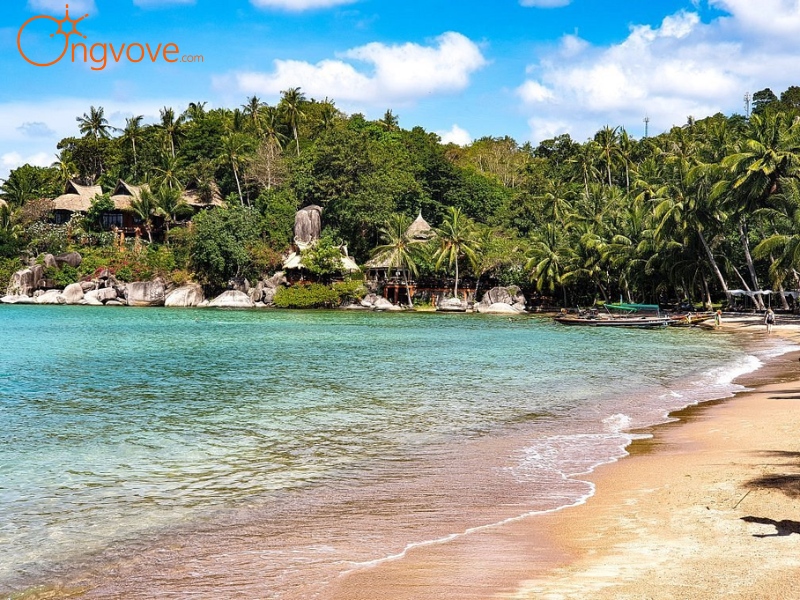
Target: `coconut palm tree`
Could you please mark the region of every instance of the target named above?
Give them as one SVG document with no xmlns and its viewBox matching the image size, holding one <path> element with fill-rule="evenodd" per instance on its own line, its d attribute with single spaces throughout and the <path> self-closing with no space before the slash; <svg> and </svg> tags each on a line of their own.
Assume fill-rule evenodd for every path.
<svg viewBox="0 0 800 600">
<path fill-rule="evenodd" d="M 305 95 L 301 92 L 301 88 L 297 87 L 280 92 L 282 95 L 280 103 L 280 109 L 292 131 L 296 146 L 297 155 L 300 156 L 300 150 L 298 132 L 298 128 L 300 121 L 306 116 L 301 108 L 306 99 Z"/>
<path fill-rule="evenodd" d="M 141 124 L 143 119 L 143 115 L 139 115 L 126 119 L 126 125 L 122 132 L 122 136 L 123 141 L 130 142 L 132 149 L 134 164 L 134 178 L 136 177 L 138 164 L 136 145 L 136 141 L 141 139 L 142 133 L 142 129 Z"/>
<path fill-rule="evenodd" d="M 480 248 L 477 238 L 475 224 L 458 207 L 449 207 L 448 212 L 440 228 L 436 229 L 437 238 L 439 243 L 439 247 L 434 254 L 435 266 L 438 270 L 446 261 L 449 267 L 454 267 L 455 273 L 453 296 L 457 297 L 458 293 L 459 271 L 459 259 L 465 256 L 474 267 L 477 260 L 477 254 Z"/>
<path fill-rule="evenodd" d="M 167 143 L 173 158 L 176 156 L 176 143 L 184 134 L 183 125 L 186 118 L 185 113 L 176 117 L 175 113 L 173 109 L 166 106 L 160 110 L 160 123 L 156 125 L 162 132 Z"/>
<path fill-rule="evenodd" d="M 157 189 L 154 195 L 157 208 L 156 214 L 160 214 L 164 219 L 166 242 L 169 243 L 169 238 L 170 224 L 176 221 L 179 215 L 189 215 L 192 211 L 191 207 L 185 202 L 182 192 L 178 189 L 170 188 L 163 186 Z"/>
<path fill-rule="evenodd" d="M 104 116 L 104 107 L 97 108 L 91 106 L 88 116 L 85 112 L 81 117 L 76 117 L 79 127 L 80 133 L 87 137 L 91 135 L 95 140 L 110 138 L 110 126 L 107 120 Z"/>
<path fill-rule="evenodd" d="M 422 246 L 423 240 L 412 238 L 407 233 L 412 220 L 404 214 L 393 214 L 380 230 L 382 244 L 373 249 L 373 257 L 387 265 L 389 269 L 398 269 L 402 271 L 409 304 L 413 309 L 413 302 L 409 282 L 408 274 L 417 275 L 418 271 L 416 261 Z"/>
<path fill-rule="evenodd" d="M 255 95 L 248 98 L 246 104 L 242 105 L 242 109 L 244 116 L 248 118 L 254 132 L 257 136 L 261 136 L 261 123 L 262 109 L 267 105 Z"/>
<path fill-rule="evenodd" d="M 564 228 L 550 221 L 532 236 L 527 262 L 525 268 L 528 272 L 531 280 L 535 282 L 537 290 L 553 292 L 560 287 L 563 295 L 564 307 L 567 303 L 565 277 L 572 269 L 571 265 L 574 257 Z"/>
<path fill-rule="evenodd" d="M 152 243 L 153 217 L 157 214 L 158 204 L 154 194 L 146 187 L 141 189 L 139 197 L 131 199 L 130 206 L 135 215 L 141 222 L 148 236 L 149 243 Z"/>
<path fill-rule="evenodd" d="M 236 183 L 240 203 L 244 204 L 243 196 L 240 182 L 239 171 L 247 159 L 249 152 L 249 146 L 247 137 L 243 134 L 238 132 L 230 132 L 221 139 L 221 144 L 219 158 L 224 161 L 230 164 Z"/>
</svg>

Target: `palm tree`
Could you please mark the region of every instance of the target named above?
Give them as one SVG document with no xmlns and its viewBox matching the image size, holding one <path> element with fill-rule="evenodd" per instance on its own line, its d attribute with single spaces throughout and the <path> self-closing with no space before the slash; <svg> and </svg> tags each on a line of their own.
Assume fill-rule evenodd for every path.
<svg viewBox="0 0 800 600">
<path fill-rule="evenodd" d="M 147 233 L 149 242 L 152 243 L 153 216 L 155 216 L 158 208 L 158 204 L 154 195 L 147 187 L 141 189 L 138 198 L 133 198 L 130 203 L 131 209 L 137 218 L 142 221 L 144 228 Z"/>
<path fill-rule="evenodd" d="M 126 125 L 122 132 L 122 139 L 131 143 L 134 161 L 134 178 L 136 175 L 138 163 L 137 157 L 136 141 L 141 139 L 142 131 L 141 123 L 143 119 L 143 115 L 139 115 L 126 119 Z"/>
<path fill-rule="evenodd" d="M 89 114 L 84 113 L 81 117 L 76 117 L 76 120 L 79 124 L 79 132 L 85 136 L 91 135 L 95 140 L 103 139 L 107 139 L 111 136 L 109 132 L 110 128 L 108 121 L 104 116 L 104 107 L 95 108 L 91 105 Z"/>
<path fill-rule="evenodd" d="M 183 114 L 186 120 L 197 121 L 202 119 L 206 114 L 205 108 L 206 102 L 190 102 L 187 108 Z"/>
<path fill-rule="evenodd" d="M 183 130 L 183 124 L 185 120 L 185 113 L 176 118 L 174 110 L 168 107 L 165 107 L 160 110 L 160 122 L 157 127 L 162 130 L 165 140 L 168 143 L 173 159 L 176 155 L 176 143 L 178 139 L 184 135 Z"/>
<path fill-rule="evenodd" d="M 166 153 L 162 153 L 160 165 L 153 168 L 156 174 L 153 178 L 153 182 L 156 187 L 166 187 L 170 189 L 183 189 L 183 185 L 179 177 L 179 166 L 177 158 Z"/>
<path fill-rule="evenodd" d="M 302 105 L 306 100 L 305 95 L 301 92 L 301 88 L 297 87 L 281 91 L 282 97 L 280 103 L 280 109 L 293 133 L 296 146 L 297 155 L 300 156 L 300 150 L 298 132 L 298 126 L 300 121 L 305 117 L 305 113 L 301 109 Z"/>
<path fill-rule="evenodd" d="M 58 169 L 58 180 L 62 188 L 64 188 L 70 180 L 77 176 L 78 170 L 74 163 L 66 157 L 66 153 L 62 151 L 61 155 L 56 155 L 56 161 L 51 164 L 51 167 Z"/>
<path fill-rule="evenodd" d="M 436 270 L 440 268 L 446 260 L 448 267 L 455 267 L 455 276 L 453 296 L 457 298 L 458 292 L 459 270 L 459 261 L 460 257 L 466 257 L 473 266 L 476 262 L 479 245 L 476 236 L 475 224 L 458 207 L 448 207 L 448 213 L 443 222 L 441 228 L 436 229 L 439 246 L 434 256 Z"/>
<path fill-rule="evenodd" d="M 618 145 L 619 131 L 619 127 L 612 128 L 606 126 L 595 135 L 595 141 L 598 145 L 599 151 L 606 168 L 608 186 L 612 186 L 612 166 L 616 161 L 619 149 Z"/>
<path fill-rule="evenodd" d="M 565 277 L 571 270 L 570 264 L 574 258 L 571 251 L 564 228 L 550 221 L 532 236 L 526 268 L 539 291 L 546 291 L 555 292 L 557 287 L 561 287 L 565 307 L 567 303 Z"/>
<path fill-rule="evenodd" d="M 413 302 L 408 277 L 409 272 L 413 275 L 417 275 L 418 271 L 416 260 L 423 241 L 408 236 L 407 232 L 411 224 L 411 219 L 404 214 L 393 214 L 380 230 L 382 244 L 374 249 L 373 254 L 374 258 L 386 264 L 389 269 L 398 269 L 402 271 L 408 299 L 409 306 L 413 308 Z"/>
<path fill-rule="evenodd" d="M 163 186 L 158 188 L 155 194 L 155 199 L 157 207 L 157 214 L 163 215 L 166 234 L 166 240 L 169 244 L 169 238 L 170 224 L 178 219 L 178 215 L 191 213 L 191 207 L 185 202 L 182 192 L 178 189 L 174 189 Z"/>
<path fill-rule="evenodd" d="M 236 132 L 231 132 L 222 138 L 219 158 L 230 164 L 236 183 L 240 203 L 244 204 L 243 196 L 240 182 L 239 173 L 240 168 L 246 160 L 249 150 L 249 146 L 247 138 L 244 134 Z"/>
<path fill-rule="evenodd" d="M 248 98 L 246 104 L 242 105 L 243 113 L 245 117 L 249 118 L 254 132 L 258 136 L 260 136 L 261 130 L 261 121 L 262 109 L 267 105 L 256 96 L 254 95 Z"/>
</svg>

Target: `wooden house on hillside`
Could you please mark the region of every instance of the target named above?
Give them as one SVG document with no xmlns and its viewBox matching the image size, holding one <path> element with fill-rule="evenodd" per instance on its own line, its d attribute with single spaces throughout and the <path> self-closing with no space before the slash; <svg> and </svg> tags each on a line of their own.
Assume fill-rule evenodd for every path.
<svg viewBox="0 0 800 600">
<path fill-rule="evenodd" d="M 66 185 L 64 194 L 57 197 L 53 200 L 54 206 L 54 222 L 58 224 L 67 223 L 75 212 L 86 213 L 90 208 L 92 199 L 96 196 L 102 194 L 101 186 L 97 185 L 87 186 L 82 185 L 70 180 Z"/>
<path fill-rule="evenodd" d="M 205 185 L 201 185 L 195 180 L 187 185 L 182 196 L 183 201 L 195 210 L 195 212 L 208 208 L 224 206 L 224 201 L 218 186 L 213 182 Z"/>
</svg>

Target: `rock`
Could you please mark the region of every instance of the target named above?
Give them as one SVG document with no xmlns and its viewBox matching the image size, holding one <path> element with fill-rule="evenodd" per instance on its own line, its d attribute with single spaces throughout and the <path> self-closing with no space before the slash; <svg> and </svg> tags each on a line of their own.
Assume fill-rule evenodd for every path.
<svg viewBox="0 0 800 600">
<path fill-rule="evenodd" d="M 372 309 L 377 311 L 396 310 L 402 310 L 401 307 L 396 306 L 386 299 L 379 296 L 372 305 Z"/>
<path fill-rule="evenodd" d="M 511 307 L 520 312 L 525 312 L 526 310 L 526 304 L 523 302 L 515 302 Z"/>
<path fill-rule="evenodd" d="M 82 305 L 102 306 L 103 302 L 94 295 L 90 295 L 92 296 L 87 295 L 81 302 Z"/>
<path fill-rule="evenodd" d="M 262 301 L 264 289 L 264 284 L 262 281 L 258 281 L 256 285 L 251 289 L 248 294 L 254 303 L 259 303 Z"/>
<path fill-rule="evenodd" d="M 320 238 L 322 207 L 315 205 L 308 205 L 297 212 L 295 217 L 294 234 L 294 241 L 301 249 L 309 246 Z"/>
<path fill-rule="evenodd" d="M 518 314 L 522 311 L 514 308 L 511 304 L 498 302 L 492 304 L 487 307 L 482 305 L 479 310 L 477 305 L 476 310 L 481 313 L 486 314 Z"/>
<path fill-rule="evenodd" d="M 12 276 L 7 291 L 7 295 L 26 296 L 31 296 L 38 286 L 38 282 L 43 279 L 43 275 L 44 271 L 42 265 L 37 265 L 15 272 Z"/>
<path fill-rule="evenodd" d="M 262 297 L 262 302 L 266 305 L 272 305 L 274 301 L 274 298 L 279 288 L 273 288 L 267 287 L 263 290 Z"/>
<path fill-rule="evenodd" d="M 84 299 L 84 292 L 81 283 L 74 283 L 69 285 L 63 290 L 62 295 L 66 304 L 78 304 Z"/>
<path fill-rule="evenodd" d="M 78 284 L 81 286 L 83 293 L 97 289 L 97 283 L 93 281 L 83 281 Z"/>
<path fill-rule="evenodd" d="M 210 301 L 208 299 L 204 299 L 198 306 L 198 308 L 206 308 L 210 305 Z"/>
<path fill-rule="evenodd" d="M 105 303 L 105 306 L 125 306 L 126 304 L 125 302 L 118 299 L 114 300 L 110 300 Z"/>
<path fill-rule="evenodd" d="M 475 305 L 476 312 L 487 313 L 492 305 L 497 304 L 503 304 L 514 307 L 516 312 L 521 312 L 525 310 L 526 300 L 518 286 L 513 285 L 506 287 L 498 286 L 486 292 L 481 300 L 481 302 Z"/>
<path fill-rule="evenodd" d="M 110 270 L 106 268 L 101 268 L 98 273 L 97 271 L 96 278 L 98 280 L 105 280 L 113 276 L 113 275 Z"/>
<path fill-rule="evenodd" d="M 51 267 L 54 268 L 60 268 L 56 260 L 56 259 L 53 255 L 48 253 L 44 257 L 43 263 L 45 268 Z"/>
<path fill-rule="evenodd" d="M 467 308 L 467 303 L 458 298 L 452 297 L 451 298 L 441 299 L 437 305 L 437 311 L 448 312 L 466 312 Z"/>
<path fill-rule="evenodd" d="M 164 302 L 164 306 L 169 307 L 195 307 L 203 303 L 205 299 L 202 287 L 198 284 L 187 284 L 170 291 L 166 296 Z"/>
<path fill-rule="evenodd" d="M 28 295 L 7 295 L 1 298 L 0 297 L 0 302 L 7 304 L 32 304 L 36 301 Z"/>
<path fill-rule="evenodd" d="M 89 291 L 84 294 L 84 300 L 91 301 L 87 303 L 94 304 L 94 300 L 100 303 L 104 303 L 111 300 L 117 300 L 117 292 L 112 288 L 100 288 L 100 289 Z"/>
<path fill-rule="evenodd" d="M 364 311 L 369 310 L 367 307 L 363 306 L 359 303 L 352 303 L 341 307 L 342 309 L 347 310 L 357 310 Z"/>
<path fill-rule="evenodd" d="M 372 308 L 375 304 L 381 297 L 374 293 L 370 293 L 365 296 L 360 302 L 361 306 L 367 308 Z"/>
<path fill-rule="evenodd" d="M 82 262 L 82 256 L 77 252 L 71 252 L 54 256 L 55 260 L 59 268 L 60 268 L 65 264 L 70 266 L 76 269 Z"/>
<path fill-rule="evenodd" d="M 273 276 L 268 279 L 264 281 L 264 287 L 268 289 L 275 289 L 283 285 L 289 285 L 285 275 L 284 271 L 277 271 Z"/>
<path fill-rule="evenodd" d="M 248 295 L 244 292 L 233 290 L 229 290 L 224 292 L 212 300 L 208 305 L 209 307 L 224 308 L 253 308 L 254 304 Z"/>
<path fill-rule="evenodd" d="M 65 304 L 66 301 L 62 294 L 60 290 L 48 290 L 36 298 L 36 304 Z"/>
<path fill-rule="evenodd" d="M 163 280 L 158 278 L 152 281 L 128 283 L 125 289 L 125 297 L 129 306 L 162 306 L 165 302 L 165 285 Z"/>
</svg>

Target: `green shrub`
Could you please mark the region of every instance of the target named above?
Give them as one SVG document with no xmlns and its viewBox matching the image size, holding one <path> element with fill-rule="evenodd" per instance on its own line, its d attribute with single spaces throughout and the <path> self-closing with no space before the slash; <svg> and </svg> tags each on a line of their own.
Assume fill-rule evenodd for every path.
<svg viewBox="0 0 800 600">
<path fill-rule="evenodd" d="M 12 276 L 15 272 L 24 268 L 22 261 L 18 258 L 0 258 L 0 295 L 4 295 Z"/>
<path fill-rule="evenodd" d="M 79 270 L 76 268 L 66 264 L 64 264 L 61 268 L 55 267 L 48 267 L 44 269 L 44 277 L 53 281 L 56 287 L 63 288 L 73 283 L 76 283 L 80 278 Z"/>
<path fill-rule="evenodd" d="M 280 308 L 294 308 L 298 309 L 311 308 L 331 308 L 341 305 L 341 300 L 340 295 L 333 287 L 315 283 L 307 285 L 298 285 L 286 288 L 280 288 L 276 293 L 273 301 L 276 306 Z"/>
</svg>

